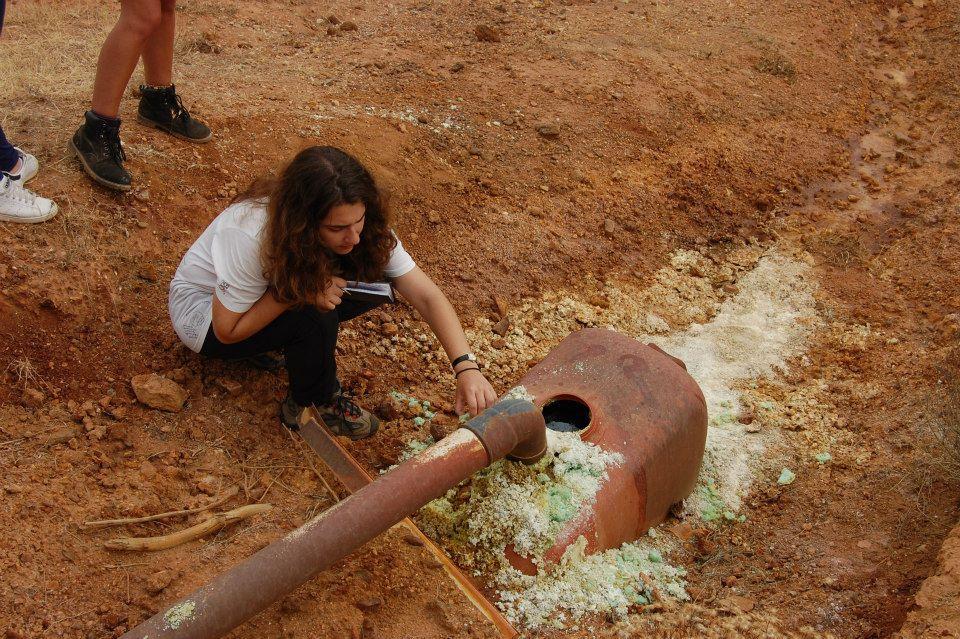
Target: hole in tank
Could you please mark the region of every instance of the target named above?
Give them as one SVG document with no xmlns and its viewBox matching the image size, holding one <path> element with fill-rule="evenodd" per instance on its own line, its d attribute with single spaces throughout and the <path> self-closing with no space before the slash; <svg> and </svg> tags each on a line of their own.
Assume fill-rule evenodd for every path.
<svg viewBox="0 0 960 639">
<path fill-rule="evenodd" d="M 555 399 L 546 404 L 542 411 L 547 428 L 560 432 L 578 432 L 587 428 L 591 420 L 591 413 L 589 407 L 581 400 L 569 397 Z"/>
</svg>

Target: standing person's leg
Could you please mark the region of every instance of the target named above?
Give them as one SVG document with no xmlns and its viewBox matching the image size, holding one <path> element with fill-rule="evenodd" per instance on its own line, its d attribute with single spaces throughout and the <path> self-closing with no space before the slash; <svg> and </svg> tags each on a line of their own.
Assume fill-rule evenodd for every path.
<svg viewBox="0 0 960 639">
<path fill-rule="evenodd" d="M 210 129 L 203 123 L 191 116 L 178 96 L 172 80 L 172 72 L 176 18 L 176 0 L 161 0 L 161 22 L 148 40 L 143 50 L 144 74 L 145 84 L 140 87 L 141 99 L 138 111 L 138 122 L 156 128 L 191 142 L 200 143 L 209 141 L 212 136 Z"/>
<path fill-rule="evenodd" d="M 15 170 L 20 160 L 19 155 L 6 138 L 0 126 L 0 171 L 9 173 Z M 0 34 L 2 34 L 3 22 L 5 11 L 5 4 L 6 0 L 0 0 Z"/>
<path fill-rule="evenodd" d="M 80 160 L 85 170 L 94 181 L 117 190 L 130 190 L 131 176 L 122 165 L 126 158 L 119 139 L 120 120 L 118 116 L 121 99 L 147 41 L 161 23 L 161 0 L 121 0 L 121 11 L 117 22 L 102 46 L 98 60 L 91 110 L 86 112 L 84 124 L 79 128 L 70 143 L 70 149 Z"/>
<path fill-rule="evenodd" d="M 23 187 L 23 183 L 33 177 L 37 171 L 37 159 L 15 147 L 6 138 L 2 128 L 0 128 L 0 221 L 31 223 L 43 222 L 57 214 L 57 205 L 49 199 L 40 197 Z M 5 0 L 0 0 L 0 34 L 2 34 L 3 22 L 5 14 Z"/>
</svg>

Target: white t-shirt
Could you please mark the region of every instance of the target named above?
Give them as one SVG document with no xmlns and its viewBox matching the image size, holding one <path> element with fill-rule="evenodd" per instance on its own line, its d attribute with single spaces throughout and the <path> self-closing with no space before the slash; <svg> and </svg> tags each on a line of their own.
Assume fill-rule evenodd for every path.
<svg viewBox="0 0 960 639">
<path fill-rule="evenodd" d="M 168 307 L 173 326 L 183 343 L 196 352 L 200 351 L 212 320 L 212 298 L 215 288 L 218 299 L 230 311 L 244 313 L 262 297 L 269 285 L 261 260 L 261 236 L 267 217 L 266 202 L 261 200 L 234 203 L 218 215 L 185 254 L 170 285 Z M 385 268 L 385 277 L 392 279 L 403 275 L 415 268 L 415 262 L 398 240 Z"/>
</svg>

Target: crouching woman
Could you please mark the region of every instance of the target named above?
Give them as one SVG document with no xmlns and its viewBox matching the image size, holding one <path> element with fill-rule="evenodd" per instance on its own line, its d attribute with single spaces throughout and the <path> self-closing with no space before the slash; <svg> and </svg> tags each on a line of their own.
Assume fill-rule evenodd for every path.
<svg viewBox="0 0 960 639">
<path fill-rule="evenodd" d="M 281 349 L 289 376 L 289 392 L 280 409 L 281 422 L 295 430 L 302 410 L 312 404 L 335 433 L 357 439 L 370 436 L 378 429 L 378 418 L 355 404 L 339 386 L 336 369 L 336 347 L 339 324 L 373 308 L 377 304 L 352 300 L 343 291 L 348 280 L 387 281 L 425 318 L 451 361 L 456 381 L 455 409 L 476 414 L 494 403 L 496 394 L 472 355 L 454 309 L 437 285 L 418 267 L 390 228 L 385 204 L 370 173 L 353 157 L 335 147 L 315 146 L 301 151 L 278 175 L 258 179 L 210 224 L 184 256 L 169 287 L 169 311 L 175 330 L 185 345 L 204 356 L 231 359 L 245 358 Z"/>
</svg>

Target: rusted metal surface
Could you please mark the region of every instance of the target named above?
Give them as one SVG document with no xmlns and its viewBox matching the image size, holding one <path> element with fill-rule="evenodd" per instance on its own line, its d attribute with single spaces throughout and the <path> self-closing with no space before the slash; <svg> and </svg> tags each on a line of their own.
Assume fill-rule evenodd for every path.
<svg viewBox="0 0 960 639">
<path fill-rule="evenodd" d="M 492 459 L 500 459 L 504 457 L 527 464 L 533 464 L 544 456 L 547 446 L 545 429 L 538 426 L 544 422 L 543 416 L 539 411 L 530 409 L 530 403 L 526 400 L 508 399 L 500 402 L 466 424 L 465 428 L 471 430 L 481 441 Z"/>
<path fill-rule="evenodd" d="M 209 639 L 221 636 L 364 544 L 493 461 L 484 445 L 469 429 L 459 429 L 449 436 L 338 503 L 281 539 L 269 545 L 188 596 L 123 635 L 123 639 Z M 526 402 L 525 410 L 497 422 L 505 428 L 515 419 L 531 428 L 543 428 L 542 415 L 532 404 Z M 521 442 L 535 437 L 514 436 Z M 492 441 L 500 441 L 495 432 L 491 434 Z M 539 421 L 529 418 L 530 414 L 540 416 Z"/>
<path fill-rule="evenodd" d="M 519 382 L 540 408 L 553 400 L 573 398 L 582 401 L 590 408 L 591 422 L 580 434 L 583 440 L 624 456 L 623 464 L 607 468 L 609 477 L 596 496 L 596 502 L 570 521 L 546 557 L 557 562 L 566 548 L 581 535 L 586 536 L 588 552 L 607 550 L 636 539 L 665 518 L 671 506 L 686 497 L 693 490 L 704 452 L 707 428 L 707 411 L 702 392 L 680 361 L 658 349 L 609 330 L 587 329 L 570 335 Z M 512 553 L 510 559 L 516 567 L 531 575 L 536 569 L 530 562 Z"/>
<path fill-rule="evenodd" d="M 323 424 L 316 411 L 311 410 L 304 414 L 307 418 L 301 420 L 299 432 L 325 464 L 349 492 L 353 493 L 374 480 L 351 454 Z M 462 573 L 459 569 L 439 547 L 420 530 L 410 518 L 405 518 L 399 524 L 421 541 L 423 545 L 441 564 L 443 569 L 460 590 L 475 607 L 497 630 L 504 639 L 514 639 L 519 633 L 500 612 L 482 593 L 468 576 Z"/>
</svg>

